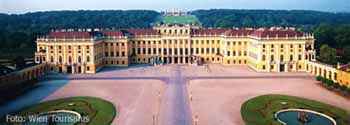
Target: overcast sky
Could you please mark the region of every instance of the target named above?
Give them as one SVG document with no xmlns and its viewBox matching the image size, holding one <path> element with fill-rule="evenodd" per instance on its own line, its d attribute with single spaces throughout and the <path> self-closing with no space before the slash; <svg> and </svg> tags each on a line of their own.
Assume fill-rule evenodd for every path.
<svg viewBox="0 0 350 125">
<path fill-rule="evenodd" d="M 124 10 L 131 9 L 140 9 L 157 10 L 157 11 L 169 9 L 193 10 L 200 9 L 224 8 L 237 9 L 280 9 L 289 10 L 293 9 L 312 10 L 317 10 L 333 12 L 350 12 L 350 0 L 0 0 L 0 13 L 21 13 L 41 11 L 58 10 L 103 10 L 120 9 Z"/>
</svg>

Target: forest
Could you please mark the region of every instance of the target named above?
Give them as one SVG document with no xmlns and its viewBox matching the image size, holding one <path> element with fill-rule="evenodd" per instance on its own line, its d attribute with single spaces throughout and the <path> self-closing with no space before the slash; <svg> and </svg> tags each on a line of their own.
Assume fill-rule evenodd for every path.
<svg viewBox="0 0 350 125">
<path fill-rule="evenodd" d="M 151 10 L 106 10 L 102 11 L 60 11 L 38 12 L 22 14 L 0 14 L 0 59 L 12 57 L 15 55 L 21 55 L 27 57 L 32 57 L 35 46 L 35 40 L 37 36 L 45 34 L 52 29 L 71 28 L 150 28 L 160 15 L 159 12 Z M 336 51 L 342 51 L 343 54 L 335 61 L 347 62 L 350 60 L 343 55 L 349 54 L 348 52 L 350 47 L 350 13 L 336 13 L 315 11 L 299 10 L 249 10 L 227 9 L 213 9 L 209 10 L 196 10 L 191 12 L 191 14 L 195 15 L 202 24 L 203 27 L 210 28 L 254 27 L 269 27 L 274 26 L 295 27 L 306 32 L 311 32 L 315 33 L 316 41 L 315 46 L 319 51 L 322 45 L 327 45 L 328 49 L 332 49 Z M 327 63 L 335 63 L 333 62 L 323 61 Z M 331 54 L 322 54 L 326 56 Z M 335 51 L 327 51 L 332 53 Z M 326 57 L 320 58 L 321 60 Z"/>
</svg>

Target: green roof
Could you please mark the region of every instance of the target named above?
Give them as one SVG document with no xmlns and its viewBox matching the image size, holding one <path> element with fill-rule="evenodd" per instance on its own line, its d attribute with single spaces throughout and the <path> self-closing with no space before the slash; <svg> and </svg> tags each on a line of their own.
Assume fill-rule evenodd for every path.
<svg viewBox="0 0 350 125">
<path fill-rule="evenodd" d="M 157 24 L 195 24 L 199 25 L 201 24 L 197 18 L 195 16 L 191 15 L 188 15 L 184 16 L 161 16 L 156 23 Z"/>
</svg>

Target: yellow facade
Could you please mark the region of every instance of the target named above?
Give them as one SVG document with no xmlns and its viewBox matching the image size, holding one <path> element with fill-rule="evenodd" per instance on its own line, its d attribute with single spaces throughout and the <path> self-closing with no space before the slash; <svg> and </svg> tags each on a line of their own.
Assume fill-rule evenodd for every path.
<svg viewBox="0 0 350 125">
<path fill-rule="evenodd" d="M 192 63 L 193 57 L 197 57 L 202 63 L 217 63 L 225 65 L 247 65 L 253 69 L 260 72 L 283 72 L 306 71 L 306 62 L 311 61 L 315 61 L 314 39 L 312 35 L 289 29 L 207 29 L 203 29 L 195 25 L 163 25 L 156 26 L 152 29 L 127 31 L 129 32 L 122 35 L 96 36 L 89 36 L 92 38 L 64 37 L 60 36 L 48 37 L 42 37 L 38 38 L 37 42 L 36 63 L 46 63 L 50 64 L 52 70 L 61 72 L 84 73 L 94 73 L 105 66 L 127 66 L 131 63 L 150 63 L 151 59 L 158 56 L 162 62 L 166 64 L 185 64 Z M 65 32 L 64 35 L 69 35 L 69 32 Z M 295 35 L 287 36 L 294 33 Z"/>
<path fill-rule="evenodd" d="M 337 74 L 338 74 L 337 78 L 337 82 L 341 85 L 344 85 L 349 87 L 350 89 L 350 65 L 348 64 L 349 65 L 339 66 L 338 64 L 337 70 Z"/>
</svg>

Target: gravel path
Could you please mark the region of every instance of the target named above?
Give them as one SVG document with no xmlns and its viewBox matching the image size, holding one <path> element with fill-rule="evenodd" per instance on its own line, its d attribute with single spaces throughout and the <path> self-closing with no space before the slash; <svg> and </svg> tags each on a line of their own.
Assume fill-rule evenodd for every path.
<svg viewBox="0 0 350 125">
<path fill-rule="evenodd" d="M 160 119 L 160 125 L 191 125 L 192 120 L 191 113 L 189 106 L 187 90 L 186 85 L 183 78 L 182 79 L 181 72 L 179 66 L 173 67 L 172 74 L 167 85 L 161 105 L 160 110 L 160 116 L 159 121 Z"/>
</svg>

